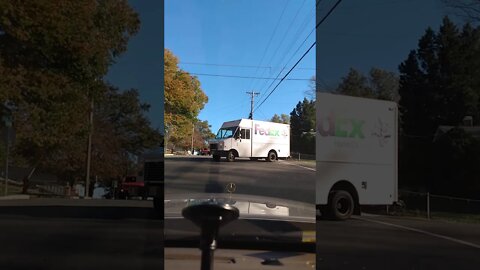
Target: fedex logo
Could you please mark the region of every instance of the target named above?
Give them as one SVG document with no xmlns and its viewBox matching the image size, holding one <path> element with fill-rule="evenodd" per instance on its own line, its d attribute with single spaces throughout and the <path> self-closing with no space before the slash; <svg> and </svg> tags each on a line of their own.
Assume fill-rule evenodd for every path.
<svg viewBox="0 0 480 270">
<path fill-rule="evenodd" d="M 268 136 L 288 136 L 288 134 L 286 130 L 284 130 L 281 133 L 279 129 L 269 128 L 262 128 L 259 124 L 255 124 L 255 128 L 254 130 L 255 134 L 263 135 Z"/>
<path fill-rule="evenodd" d="M 354 138 L 356 137 L 362 139 L 364 138 L 363 130 L 363 126 L 365 121 L 352 118 L 348 118 L 336 117 L 334 113 L 330 113 L 327 117 L 320 117 L 317 121 L 317 129 L 321 136 L 326 137 L 326 136 L 345 137 Z"/>
</svg>

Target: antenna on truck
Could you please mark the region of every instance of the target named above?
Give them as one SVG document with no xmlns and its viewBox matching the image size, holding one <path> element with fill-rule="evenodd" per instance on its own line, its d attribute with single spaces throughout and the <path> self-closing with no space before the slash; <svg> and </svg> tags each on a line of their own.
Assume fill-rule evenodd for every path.
<svg viewBox="0 0 480 270">
<path fill-rule="evenodd" d="M 245 92 L 251 96 L 251 108 L 249 116 L 249 119 L 253 120 L 253 115 L 254 101 L 254 97 L 260 94 L 258 93 L 260 92 L 256 92 L 253 91 L 249 92 Z"/>
</svg>

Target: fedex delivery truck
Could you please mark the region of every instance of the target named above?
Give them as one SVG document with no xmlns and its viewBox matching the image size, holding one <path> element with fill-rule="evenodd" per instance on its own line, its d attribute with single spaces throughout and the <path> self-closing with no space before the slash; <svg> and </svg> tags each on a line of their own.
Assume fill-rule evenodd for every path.
<svg viewBox="0 0 480 270">
<path fill-rule="evenodd" d="M 316 203 L 322 215 L 337 219 L 346 219 L 352 215 L 360 213 L 360 205 L 393 205 L 397 200 L 397 123 L 398 115 L 396 103 L 392 102 L 324 93 L 317 93 L 316 108 Z"/>
<path fill-rule="evenodd" d="M 286 158 L 290 156 L 290 126 L 286 124 L 246 119 L 241 119 L 223 123 L 214 140 L 209 141 L 210 151 L 214 160 L 219 161 L 221 157 L 225 157 L 229 161 L 234 161 L 236 157 L 243 158 L 249 158 L 253 160 L 257 159 L 264 158 L 268 161 L 274 161 L 280 158 Z"/>
</svg>

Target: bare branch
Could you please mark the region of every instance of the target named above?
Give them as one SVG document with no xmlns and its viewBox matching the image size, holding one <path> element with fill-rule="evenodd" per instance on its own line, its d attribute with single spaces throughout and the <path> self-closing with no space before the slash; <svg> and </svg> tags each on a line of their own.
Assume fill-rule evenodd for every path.
<svg viewBox="0 0 480 270">
<path fill-rule="evenodd" d="M 455 15 L 457 15 L 473 22 L 480 22 L 480 0 L 443 0 L 443 2 L 447 7 L 457 11 L 460 13 Z"/>
</svg>

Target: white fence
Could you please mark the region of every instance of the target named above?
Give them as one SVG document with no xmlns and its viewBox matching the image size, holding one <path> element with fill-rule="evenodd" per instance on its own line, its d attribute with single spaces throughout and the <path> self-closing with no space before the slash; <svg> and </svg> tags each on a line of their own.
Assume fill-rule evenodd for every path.
<svg viewBox="0 0 480 270">
<path fill-rule="evenodd" d="M 316 156 L 313 154 L 306 154 L 295 152 L 291 152 L 290 154 L 290 158 L 294 160 L 315 160 Z"/>
</svg>

